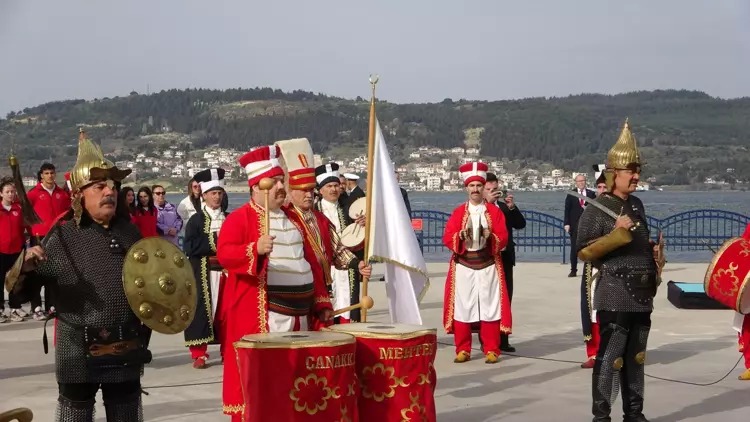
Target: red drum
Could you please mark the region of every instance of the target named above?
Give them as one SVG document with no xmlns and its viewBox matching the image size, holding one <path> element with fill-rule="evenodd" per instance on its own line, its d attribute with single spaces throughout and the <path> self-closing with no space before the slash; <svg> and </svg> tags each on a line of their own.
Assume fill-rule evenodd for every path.
<svg viewBox="0 0 750 422">
<path fill-rule="evenodd" d="M 355 374 L 355 338 L 349 334 L 329 332 L 284 332 L 247 335 L 234 344 L 237 356 L 245 408 L 242 420 L 246 422 L 292 421 L 346 421 L 357 422 L 357 405 L 358 387 Z"/>
<path fill-rule="evenodd" d="M 436 414 L 434 392 L 436 385 L 436 373 L 434 367 L 434 362 L 437 345 L 437 330 L 418 325 L 374 323 L 352 323 L 330 326 L 327 330 L 349 333 L 355 336 L 357 341 L 356 356 L 356 369 L 361 388 L 358 404 L 360 420 L 377 422 L 388 421 L 436 421 Z"/>
<path fill-rule="evenodd" d="M 750 314 L 750 288 L 746 288 L 750 279 L 750 240 L 740 237 L 727 240 L 715 255 L 706 273 L 704 280 L 704 288 L 708 296 L 742 314 Z"/>
</svg>

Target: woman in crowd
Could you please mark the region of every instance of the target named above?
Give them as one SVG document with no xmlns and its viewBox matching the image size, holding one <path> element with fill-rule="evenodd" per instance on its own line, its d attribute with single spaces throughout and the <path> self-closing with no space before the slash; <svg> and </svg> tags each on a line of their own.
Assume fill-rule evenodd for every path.
<svg viewBox="0 0 750 422">
<path fill-rule="evenodd" d="M 0 279 L 4 285 L 6 272 L 12 267 L 25 245 L 25 233 L 27 229 L 24 225 L 22 211 L 17 199 L 16 189 L 12 179 L 3 177 L 0 181 L 0 196 L 1 200 L 0 213 Z M 14 292 L 8 294 L 9 314 L 5 314 L 4 303 L 4 297 L 0 295 L 0 323 L 4 323 L 9 321 L 16 322 L 24 321 L 24 314 L 21 309 L 21 305 Z"/>
<path fill-rule="evenodd" d="M 139 229 L 143 238 L 159 236 L 157 228 L 158 211 L 155 206 L 151 189 L 145 186 L 139 189 L 137 195 L 138 204 L 132 217 L 132 221 Z"/>
</svg>

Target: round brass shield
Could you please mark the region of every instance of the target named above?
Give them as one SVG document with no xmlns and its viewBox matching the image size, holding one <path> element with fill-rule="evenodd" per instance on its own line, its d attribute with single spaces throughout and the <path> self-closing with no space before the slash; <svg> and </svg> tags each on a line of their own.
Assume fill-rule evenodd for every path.
<svg viewBox="0 0 750 422">
<path fill-rule="evenodd" d="M 125 293 L 131 309 L 141 321 L 153 330 L 165 334 L 175 334 L 184 331 L 192 321 L 197 307 L 197 294 L 195 277 L 187 258 L 180 249 L 167 240 L 155 236 L 137 241 L 127 252 L 123 269 L 123 280 Z"/>
</svg>

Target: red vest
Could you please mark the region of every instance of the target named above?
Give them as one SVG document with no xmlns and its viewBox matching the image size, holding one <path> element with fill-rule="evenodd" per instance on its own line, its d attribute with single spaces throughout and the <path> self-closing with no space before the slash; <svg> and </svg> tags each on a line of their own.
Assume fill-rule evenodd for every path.
<svg viewBox="0 0 750 422">
<path fill-rule="evenodd" d="M 42 238 L 46 235 L 59 215 L 69 210 L 71 206 L 71 199 L 69 194 L 64 190 L 56 185 L 51 195 L 43 186 L 40 182 L 28 192 L 27 196 L 36 213 L 40 218 L 42 223 L 32 226 L 32 235 Z"/>
<path fill-rule="evenodd" d="M 0 203 L 0 254 L 12 254 L 19 253 L 23 248 L 25 243 L 24 226 L 21 208 L 17 203 L 13 203 L 9 212 Z"/>
</svg>

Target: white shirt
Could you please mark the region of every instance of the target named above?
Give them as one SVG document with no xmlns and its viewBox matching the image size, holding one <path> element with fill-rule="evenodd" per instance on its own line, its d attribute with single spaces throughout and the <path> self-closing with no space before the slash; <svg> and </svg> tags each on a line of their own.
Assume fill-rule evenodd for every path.
<svg viewBox="0 0 750 422">
<path fill-rule="evenodd" d="M 204 205 L 203 210 L 208 214 L 211 219 L 210 225 L 210 229 L 211 233 L 219 232 L 222 225 L 225 219 L 224 213 L 222 212 L 221 207 L 215 210 L 211 208 Z"/>
<path fill-rule="evenodd" d="M 334 225 L 337 233 L 341 233 L 342 229 L 339 218 L 338 211 L 338 204 L 322 199 L 321 203 L 321 207 L 324 214 Z"/>
<path fill-rule="evenodd" d="M 489 227 L 485 216 L 486 208 L 485 202 L 483 202 L 478 205 L 468 204 L 468 209 L 471 227 L 472 229 L 472 244 L 466 248 L 472 251 L 479 250 L 483 248 L 486 242 L 486 238 L 484 238 L 483 230 Z"/>
<path fill-rule="evenodd" d="M 313 278 L 310 265 L 304 257 L 303 240 L 301 233 L 282 211 L 274 210 L 269 213 L 270 234 L 275 237 L 272 251 L 269 255 L 268 274 L 268 285 L 305 285 L 313 282 Z"/>
<path fill-rule="evenodd" d="M 3 204 L 3 208 L 7 211 L 10 211 L 12 207 L 12 205 L 7 205 Z"/>
</svg>

